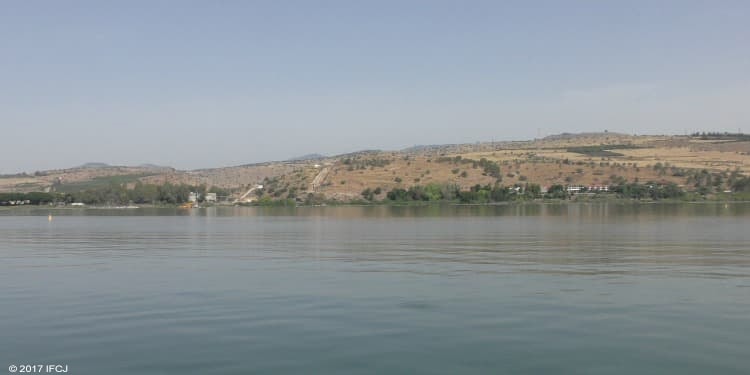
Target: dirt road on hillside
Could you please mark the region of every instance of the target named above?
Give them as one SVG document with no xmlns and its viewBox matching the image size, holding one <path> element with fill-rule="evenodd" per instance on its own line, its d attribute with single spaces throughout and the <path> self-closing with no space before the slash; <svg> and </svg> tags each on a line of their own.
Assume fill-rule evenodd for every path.
<svg viewBox="0 0 750 375">
<path fill-rule="evenodd" d="M 310 191 L 314 192 L 318 190 L 319 186 L 320 187 L 327 177 L 329 172 L 330 172 L 330 167 L 324 167 L 315 177 L 311 183 L 310 187 Z"/>
</svg>

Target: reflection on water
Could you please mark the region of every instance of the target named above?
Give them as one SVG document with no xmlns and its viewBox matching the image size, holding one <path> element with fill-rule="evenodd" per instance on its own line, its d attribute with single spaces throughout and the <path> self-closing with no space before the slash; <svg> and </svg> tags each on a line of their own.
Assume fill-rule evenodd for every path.
<svg viewBox="0 0 750 375">
<path fill-rule="evenodd" d="M 747 354 L 750 299 L 750 204 L 538 204 L 483 206 L 239 208 L 217 207 L 204 209 L 72 210 L 26 209 L 0 210 L 0 333 L 0 364 L 36 362 L 69 364 L 73 373 L 245 373 L 249 372 L 382 373 L 540 373 L 746 373 L 750 368 Z"/>
<path fill-rule="evenodd" d="M 397 206 L 377 205 L 369 206 L 265 207 L 227 207 L 223 206 L 194 209 L 164 208 L 142 208 L 134 209 L 96 208 L 82 209 L 26 207 L 0 210 L 0 216 L 48 215 L 63 216 L 195 216 L 220 217 L 237 217 L 241 216 L 258 217 L 289 216 L 299 217 L 322 216 L 329 218 L 396 218 L 400 217 L 513 216 L 553 216 L 596 217 L 604 219 L 616 219 L 622 216 L 744 216 L 750 214 L 750 204 L 746 203 L 631 203 L 593 202 L 595 203 L 546 203 L 479 205 L 443 205 Z"/>
</svg>

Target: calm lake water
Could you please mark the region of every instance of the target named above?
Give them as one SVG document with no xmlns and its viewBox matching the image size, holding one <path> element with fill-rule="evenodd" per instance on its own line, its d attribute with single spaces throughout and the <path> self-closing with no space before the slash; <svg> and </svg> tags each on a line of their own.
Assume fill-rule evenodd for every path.
<svg viewBox="0 0 750 375">
<path fill-rule="evenodd" d="M 746 374 L 750 372 L 750 204 L 609 204 L 395 207 L 244 208 L 103 210 L 0 210 L 0 372 L 15 364 L 63 364 L 74 374 L 404 373 L 409 374 L 529 373 L 608 374 Z"/>
</svg>

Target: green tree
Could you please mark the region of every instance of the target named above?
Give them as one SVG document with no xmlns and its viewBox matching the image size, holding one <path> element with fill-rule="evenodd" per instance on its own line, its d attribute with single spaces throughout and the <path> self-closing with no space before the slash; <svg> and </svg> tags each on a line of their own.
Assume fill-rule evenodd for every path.
<svg viewBox="0 0 750 375">
<path fill-rule="evenodd" d="M 564 186 L 559 184 L 555 184 L 555 185 L 550 186 L 547 192 L 546 196 L 547 198 L 558 199 L 567 199 L 568 194 Z"/>
</svg>

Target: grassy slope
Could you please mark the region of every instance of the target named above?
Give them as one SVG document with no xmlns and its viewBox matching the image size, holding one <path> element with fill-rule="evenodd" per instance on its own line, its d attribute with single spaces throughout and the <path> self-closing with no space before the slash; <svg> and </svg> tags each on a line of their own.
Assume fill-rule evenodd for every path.
<svg viewBox="0 0 750 375">
<path fill-rule="evenodd" d="M 123 174 L 125 175 L 103 176 L 94 177 L 94 178 L 90 180 L 74 182 L 60 185 L 56 187 L 56 191 L 65 193 L 91 189 L 103 188 L 113 184 L 117 185 L 133 183 L 143 177 L 147 176 L 147 174 Z"/>
</svg>

